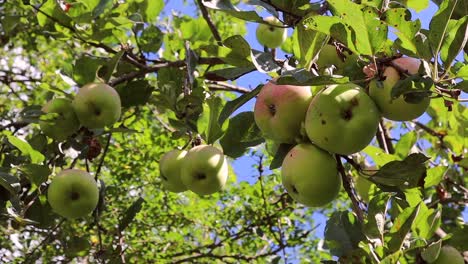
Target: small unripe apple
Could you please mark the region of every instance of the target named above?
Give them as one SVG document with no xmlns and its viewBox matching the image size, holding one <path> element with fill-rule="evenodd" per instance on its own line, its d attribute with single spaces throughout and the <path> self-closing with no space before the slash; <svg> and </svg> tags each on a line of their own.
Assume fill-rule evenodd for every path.
<svg viewBox="0 0 468 264">
<path fill-rule="evenodd" d="M 376 79 L 372 80 L 369 85 L 369 94 L 375 102 L 383 116 L 388 119 L 396 121 L 406 121 L 414 119 L 422 115 L 428 107 L 430 102 L 430 98 L 425 98 L 421 101 L 417 103 L 412 103 L 406 102 L 403 96 L 393 99 L 391 95 L 392 90 L 401 77 L 398 71 L 393 66 L 389 66 L 384 69 L 383 76 L 385 79 L 383 82 L 383 87 L 379 87 Z M 399 58 L 392 61 L 393 64 L 406 71 L 410 74 L 414 74 L 418 73 L 418 70 L 421 63 L 420 59 L 404 57 L 406 58 Z"/>
<path fill-rule="evenodd" d="M 85 171 L 74 169 L 68 169 L 62 171 L 53 178 L 49 186 L 47 194 L 48 196 L 48 201 L 53 211 L 62 216 L 68 218 L 76 218 L 83 217 L 91 213 L 97 207 L 99 196 L 99 192 L 96 181 L 90 174 Z"/>
<path fill-rule="evenodd" d="M 287 36 L 287 32 L 286 28 L 282 27 L 283 25 L 276 17 L 270 16 L 263 20 L 269 24 L 259 24 L 256 30 L 256 36 L 259 43 L 270 48 L 275 48 L 280 46 L 286 40 Z"/>
<path fill-rule="evenodd" d="M 305 128 L 307 135 L 311 141 L 321 148 L 332 153 L 347 155 L 360 151 L 370 143 L 376 133 L 378 127 L 380 116 L 378 109 L 370 97 L 366 94 L 362 88 L 354 84 L 350 83 L 349 84 L 331 85 L 314 97 L 307 111 L 305 122 Z"/>
<path fill-rule="evenodd" d="M 101 83 L 90 83 L 80 88 L 73 101 L 73 106 L 78 117 L 82 125 L 88 128 L 94 129 L 95 128 L 104 128 L 105 126 L 109 126 L 115 123 L 120 118 L 121 112 L 121 102 L 120 97 L 116 90 L 107 84 Z"/>
<path fill-rule="evenodd" d="M 39 123 L 40 127 L 44 134 L 56 140 L 62 141 L 77 131 L 80 127 L 80 123 L 78 119 L 72 106 L 72 101 L 62 98 L 55 98 L 50 101 L 43 106 L 42 111 L 47 114 L 41 117 Z"/>
<path fill-rule="evenodd" d="M 228 175 L 228 166 L 227 161 L 222 151 L 215 147 L 208 145 L 200 145 L 194 147 L 188 151 L 183 160 L 181 167 L 181 181 L 188 189 L 199 195 L 210 195 L 223 189 L 227 181 Z"/>
<path fill-rule="evenodd" d="M 300 132 L 302 124 L 304 120 L 307 109 L 312 98 L 312 92 L 310 87 L 289 85 L 277 85 L 272 81 L 264 85 L 257 97 L 254 109 L 254 116 L 255 122 L 261 131 L 264 133 L 265 137 L 281 143 L 295 143 L 296 139 L 300 137 Z"/>
<path fill-rule="evenodd" d="M 317 66 L 318 65 L 319 69 L 323 69 L 328 68 L 334 65 L 337 69 L 342 69 L 344 65 L 344 61 L 340 58 L 334 45 L 327 44 L 325 45 L 324 45 L 320 51 L 319 56 L 316 62 Z"/>
<path fill-rule="evenodd" d="M 314 207 L 323 206 L 335 199 L 339 192 L 341 187 L 341 178 L 339 175 L 335 158 L 327 152 L 309 143 L 303 143 L 297 145 L 290 150 L 283 160 L 281 172 L 283 185 L 286 189 L 291 197 L 298 202 L 308 206 Z"/>
<path fill-rule="evenodd" d="M 159 162 L 159 167 L 160 173 L 162 180 L 163 186 L 168 190 L 172 192 L 177 192 L 175 193 L 186 191 L 187 187 L 182 183 L 181 176 L 181 166 L 184 158 L 187 153 L 187 151 L 175 149 L 168 152 L 163 155 Z"/>
<path fill-rule="evenodd" d="M 441 248 L 439 254 L 436 260 L 430 264 L 463 264 L 465 263 L 464 259 L 458 250 L 451 246 L 446 245 L 442 247 Z"/>
</svg>

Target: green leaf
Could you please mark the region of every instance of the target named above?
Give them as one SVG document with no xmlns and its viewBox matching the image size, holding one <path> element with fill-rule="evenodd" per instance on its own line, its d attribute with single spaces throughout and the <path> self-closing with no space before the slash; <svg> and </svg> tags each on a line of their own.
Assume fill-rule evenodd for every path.
<svg viewBox="0 0 468 264">
<path fill-rule="evenodd" d="M 270 171 L 271 170 L 276 169 L 282 166 L 282 163 L 287 154 L 294 146 L 295 145 L 291 144 L 281 143 L 278 147 L 272 161 L 271 162 L 269 166 Z"/>
<path fill-rule="evenodd" d="M 359 242 L 366 239 L 364 235 L 361 230 L 361 226 L 358 220 L 354 214 L 350 212 L 346 211 L 337 211 L 339 212 L 334 212 L 327 222 L 325 229 L 325 244 L 332 254 L 339 257 L 346 254 L 348 252 L 358 248 Z"/>
<path fill-rule="evenodd" d="M 380 264 L 392 264 L 400 262 L 398 261 L 403 255 L 403 251 L 399 250 L 391 254 L 385 256 L 379 263 Z"/>
<path fill-rule="evenodd" d="M 450 232 L 452 232 L 452 236 L 450 238 L 446 243 L 456 248 L 461 251 L 467 251 L 468 249 L 468 225 L 463 225 L 455 228 Z"/>
<path fill-rule="evenodd" d="M 120 232 L 124 231 L 128 226 L 134 219 L 137 213 L 141 211 L 143 204 L 146 201 L 142 198 L 140 197 L 135 201 L 134 201 L 130 207 L 126 210 L 125 214 L 119 223 L 118 228 Z"/>
<path fill-rule="evenodd" d="M 218 122 L 219 115 L 222 110 L 223 106 L 223 102 L 221 98 L 217 97 L 214 97 L 207 99 L 203 105 L 203 111 L 198 119 L 197 124 L 198 132 L 203 135 L 203 137 L 208 144 L 213 144 L 216 140 L 222 136 L 224 132 L 223 129 Z"/>
<path fill-rule="evenodd" d="M 113 2 L 112 0 L 99 0 L 99 2 L 97 6 L 94 9 L 92 13 L 93 17 L 96 18 L 100 16 L 102 14 L 107 10 L 112 8 Z"/>
<path fill-rule="evenodd" d="M 391 186 L 398 187 L 401 189 L 406 189 L 420 186 L 421 180 L 426 174 L 426 168 L 424 164 L 429 158 L 419 153 L 414 153 L 405 158 L 403 161 L 392 161 L 386 164 L 374 175 L 368 179 L 373 182 L 387 186 Z"/>
<path fill-rule="evenodd" d="M 293 45 L 293 50 L 295 57 L 299 59 L 300 63 L 304 66 L 307 71 L 312 67 L 312 63 L 317 54 L 322 46 L 328 41 L 328 36 L 322 32 L 312 30 L 304 25 L 304 22 L 308 17 L 315 16 L 315 12 L 307 16 L 300 21 L 296 27 L 293 33 L 292 39 Z"/>
<path fill-rule="evenodd" d="M 252 147 L 264 142 L 261 132 L 255 123 L 253 112 L 242 112 L 235 116 L 229 120 L 229 126 L 225 134 L 221 139 L 220 142 L 223 148 L 224 154 L 233 158 L 239 157 L 250 147 Z"/>
<path fill-rule="evenodd" d="M 424 77 L 417 75 L 412 75 L 397 82 L 392 89 L 391 94 L 392 98 L 396 99 L 401 96 L 405 97 L 404 98 L 405 102 L 412 103 L 416 104 L 419 103 L 426 98 L 431 95 L 431 88 L 434 84 L 433 80 L 429 77 Z"/>
<path fill-rule="evenodd" d="M 95 81 L 97 74 L 98 69 L 105 64 L 104 60 L 84 55 L 77 59 L 74 66 L 73 71 L 73 78 L 76 83 L 81 86 Z"/>
<path fill-rule="evenodd" d="M 405 0 L 406 4 L 408 7 L 413 9 L 417 12 L 419 12 L 429 7 L 429 0 Z"/>
<path fill-rule="evenodd" d="M 303 86 L 319 86 L 337 84 L 344 84 L 349 83 L 349 78 L 345 77 L 337 77 L 321 75 L 322 76 L 314 76 L 309 72 L 302 69 L 297 69 L 299 70 L 289 71 L 284 73 L 281 77 L 277 79 L 276 84 L 285 84 Z"/>
<path fill-rule="evenodd" d="M 21 188 L 21 183 L 20 185 L 19 179 L 7 173 L 3 172 L 0 171 L 0 186 L 1 186 L 7 190 L 10 194 L 10 195 L 16 197 L 19 192 Z"/>
<path fill-rule="evenodd" d="M 31 164 L 27 164 L 20 167 L 19 166 L 19 170 L 23 172 L 31 182 L 37 186 L 39 186 L 46 181 L 47 181 L 48 177 L 51 173 L 51 171 L 47 165 Z"/>
<path fill-rule="evenodd" d="M 432 186 L 434 186 L 440 183 L 442 180 L 445 174 L 448 170 L 448 167 L 446 166 L 436 166 L 438 167 L 434 167 L 427 170 L 427 175 L 424 180 L 424 188 L 428 188 Z"/>
<path fill-rule="evenodd" d="M 395 147 L 395 155 L 402 159 L 409 155 L 409 153 L 411 149 L 416 142 L 417 140 L 417 136 L 416 132 L 412 131 L 401 136 L 397 143 Z"/>
<path fill-rule="evenodd" d="M 163 41 L 164 34 L 162 32 L 158 27 L 151 25 L 150 25 L 144 29 L 141 34 L 137 39 L 142 52 L 147 52 L 147 53 L 151 52 L 155 53 L 158 52 L 162 45 Z"/>
<path fill-rule="evenodd" d="M 137 106 L 146 104 L 149 100 L 154 89 L 147 80 L 134 80 L 127 83 L 121 84 L 115 87 L 116 91 L 119 93 L 123 107 Z"/>
<path fill-rule="evenodd" d="M 389 240 L 387 244 L 388 248 L 392 253 L 400 250 L 403 244 L 409 231 L 410 231 L 414 221 L 418 215 L 420 207 L 420 203 L 417 207 L 409 207 L 403 210 L 403 211 L 395 220 L 388 234 L 388 238 Z"/>
<path fill-rule="evenodd" d="M 458 20 L 449 20 L 447 27 L 447 33 L 444 37 L 440 52 L 440 56 L 446 68 L 450 67 L 450 66 L 456 57 L 463 49 L 467 45 L 468 39 L 468 15 Z"/>
<path fill-rule="evenodd" d="M 442 205 L 438 203 L 438 207 L 436 209 L 432 208 L 429 209 L 424 203 L 421 202 L 420 211 L 414 222 L 412 229 L 414 233 L 418 237 L 423 239 L 428 240 L 434 235 L 436 230 L 440 227 L 442 221 L 441 218 Z"/>
<path fill-rule="evenodd" d="M 45 156 L 31 147 L 31 145 L 27 142 L 12 135 L 6 134 L 8 141 L 14 146 L 21 151 L 22 154 L 30 157 L 32 163 L 38 164 L 44 161 L 45 160 Z"/>
<path fill-rule="evenodd" d="M 261 52 L 256 50 L 252 50 L 251 55 L 252 61 L 258 71 L 263 73 L 267 73 L 280 70 L 281 68 L 277 63 L 272 53 L 268 52 Z"/>
<path fill-rule="evenodd" d="M 442 240 L 437 240 L 439 241 L 434 242 L 429 245 L 421 252 L 421 256 L 426 262 L 430 263 L 434 262 L 437 258 L 439 254 L 442 244 Z"/>
<path fill-rule="evenodd" d="M 365 148 L 364 148 L 363 152 L 369 156 L 378 167 L 384 166 L 384 165 L 397 159 L 397 157 L 391 154 L 386 153 L 385 151 L 380 148 L 370 145 L 369 145 Z"/>
<path fill-rule="evenodd" d="M 143 0 L 140 4 L 141 9 L 143 12 L 144 16 L 144 20 L 145 22 L 154 23 L 158 21 L 158 16 L 163 9 L 164 7 L 164 1 L 162 0 Z"/>
<path fill-rule="evenodd" d="M 251 50 L 249 43 L 240 35 L 236 35 L 229 37 L 223 41 L 224 46 L 225 46 L 233 50 L 233 52 L 244 58 L 250 56 Z"/>
<path fill-rule="evenodd" d="M 433 16 L 429 26 L 429 33 L 428 37 L 430 46 L 434 52 L 433 54 L 436 58 L 440 51 L 443 41 L 446 36 L 449 21 L 455 7 L 455 1 L 451 0 L 444 0 L 440 5 L 438 10 L 434 16 Z"/>
<path fill-rule="evenodd" d="M 334 15 L 341 18 L 340 25 L 335 24 L 331 29 L 336 28 L 339 30 L 330 35 L 334 37 L 338 36 L 340 41 L 341 41 L 354 52 L 359 54 L 372 55 L 378 52 L 386 41 L 388 29 L 386 24 L 381 22 L 379 14 L 375 8 L 364 6 L 345 0 L 329 0 L 328 2 Z M 346 34 L 341 33 L 346 32 Z"/>
<path fill-rule="evenodd" d="M 416 21 L 411 20 L 411 14 L 408 9 L 402 8 L 393 8 L 387 10 L 383 15 L 387 24 L 395 29 L 395 33 L 399 38 L 395 41 L 395 45 L 401 49 L 405 50 L 406 54 L 417 57 L 423 58 L 427 60 L 431 59 L 432 55 L 430 51 L 429 46 L 426 41 L 422 37 L 420 32 L 421 26 L 421 22 L 418 18 Z"/>
<path fill-rule="evenodd" d="M 210 71 L 205 73 L 204 77 L 208 80 L 219 81 L 235 80 L 241 77 L 246 74 L 250 73 L 256 69 L 255 67 L 230 67 L 228 68 L 221 69 Z"/>
<path fill-rule="evenodd" d="M 222 126 L 229 116 L 246 103 L 256 96 L 260 91 L 263 86 L 264 85 L 260 85 L 250 92 L 246 94 L 244 94 L 234 100 L 227 102 L 224 107 L 219 116 L 218 123 Z"/>
<path fill-rule="evenodd" d="M 376 238 L 383 239 L 387 211 L 388 203 L 391 197 L 391 195 L 387 193 L 380 193 L 375 195 L 369 203 L 367 216 L 363 231 L 364 231 L 367 236 L 371 238 Z"/>
<path fill-rule="evenodd" d="M 261 23 L 263 21 L 262 17 L 257 14 L 256 12 L 252 11 L 242 11 L 232 5 L 231 1 L 227 0 L 202 0 L 203 5 L 209 8 L 224 12 L 230 15 L 238 18 L 244 20 L 248 21 Z"/>
<path fill-rule="evenodd" d="M 98 76 L 102 78 L 105 83 L 108 83 L 117 67 L 122 57 L 125 52 L 123 48 L 122 50 L 115 54 L 114 55 L 111 60 L 98 69 Z"/>
</svg>

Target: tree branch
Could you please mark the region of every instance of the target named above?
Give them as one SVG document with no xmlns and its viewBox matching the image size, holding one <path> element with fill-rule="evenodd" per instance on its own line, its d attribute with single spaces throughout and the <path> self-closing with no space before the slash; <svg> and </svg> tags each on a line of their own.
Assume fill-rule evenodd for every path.
<svg viewBox="0 0 468 264">
<path fill-rule="evenodd" d="M 219 46 L 223 46 L 222 39 L 216 27 L 213 22 L 207 9 L 204 5 L 202 1 L 203 0 L 197 0 L 197 2 L 199 6 L 203 17 L 207 23 L 216 41 Z"/>
<path fill-rule="evenodd" d="M 343 186 L 345 190 L 350 198 L 353 206 L 353 210 L 361 223 L 365 222 L 364 221 L 364 213 L 361 207 L 360 208 L 360 203 L 357 197 L 353 191 L 353 184 L 350 179 L 346 174 L 345 170 L 341 161 L 341 159 L 340 155 L 335 155 L 339 172 L 341 176 L 343 182 Z"/>
</svg>

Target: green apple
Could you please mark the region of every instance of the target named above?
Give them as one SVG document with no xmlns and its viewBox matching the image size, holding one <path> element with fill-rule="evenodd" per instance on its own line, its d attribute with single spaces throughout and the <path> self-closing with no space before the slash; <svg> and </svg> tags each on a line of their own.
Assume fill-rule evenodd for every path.
<svg viewBox="0 0 468 264">
<path fill-rule="evenodd" d="M 228 175 L 228 166 L 227 161 L 222 151 L 215 147 L 208 145 L 200 145 L 194 147 L 188 151 L 183 160 L 181 167 L 181 179 L 183 184 L 190 190 L 199 195 L 210 195 L 223 189 L 227 181 Z"/>
<path fill-rule="evenodd" d="M 286 40 L 287 36 L 287 29 L 282 26 L 284 26 L 276 17 L 271 16 L 264 19 L 267 24 L 259 24 L 256 30 L 256 36 L 259 43 L 270 48 L 275 48 L 280 46 Z"/>
<path fill-rule="evenodd" d="M 332 66 L 334 66 L 338 69 L 342 69 L 344 66 L 344 60 L 342 60 L 339 56 L 335 46 L 333 45 L 327 44 L 325 45 L 324 45 L 320 51 L 318 58 L 316 62 L 316 63 L 321 71 Z"/>
<path fill-rule="evenodd" d="M 168 190 L 172 192 L 177 192 L 175 193 L 186 191 L 187 187 L 182 183 L 181 178 L 181 166 L 184 158 L 187 153 L 187 151 L 175 149 L 168 152 L 163 155 L 159 162 L 159 169 L 162 180 L 163 186 Z"/>
<path fill-rule="evenodd" d="M 94 129 L 95 128 L 101 128 L 112 125 L 120 118 L 121 112 L 121 102 L 120 97 L 116 90 L 108 85 L 103 83 L 90 83 L 80 88 L 73 101 L 73 106 L 78 117 L 82 125 L 88 128 Z"/>
<path fill-rule="evenodd" d="M 41 117 L 39 123 L 40 127 L 44 134 L 56 140 L 61 141 L 65 140 L 66 138 L 70 136 L 78 130 L 80 126 L 80 123 L 78 119 L 72 106 L 72 101 L 64 98 L 55 98 L 46 103 L 41 110 L 46 114 Z"/>
<path fill-rule="evenodd" d="M 376 133 L 378 127 L 380 116 L 378 109 L 370 97 L 364 91 L 360 86 L 350 83 L 347 84 L 331 85 L 314 97 L 307 111 L 305 122 L 305 128 L 307 135 L 311 141 L 321 148 L 332 153 L 347 155 L 360 151 L 370 143 Z"/>
<path fill-rule="evenodd" d="M 48 201 L 53 211 L 62 216 L 68 218 L 76 218 L 83 217 L 91 213 L 97 206 L 99 198 L 99 192 L 97 184 L 94 178 L 88 173 L 84 171 L 75 169 L 68 169 L 62 171 L 53 178 L 49 186 L 47 194 L 48 196 Z"/>
<path fill-rule="evenodd" d="M 369 94 L 375 102 L 383 116 L 388 119 L 396 121 L 406 121 L 414 119 L 422 115 L 428 107 L 430 102 L 429 98 L 424 99 L 418 103 L 412 103 L 406 102 L 403 96 L 401 96 L 395 99 L 392 99 L 391 94 L 393 88 L 400 79 L 401 77 L 398 71 L 393 66 L 389 66 L 384 69 L 383 76 L 385 79 L 383 82 L 383 87 L 379 87 L 377 79 L 372 80 L 369 85 Z M 407 71 L 410 74 L 417 74 L 421 61 L 416 58 L 404 58 L 399 58 L 392 61 L 393 64 L 402 69 Z"/>
<path fill-rule="evenodd" d="M 441 247 L 439 254 L 436 260 L 430 264 L 464 264 L 465 262 L 463 257 L 458 250 L 451 246 L 445 246 Z"/>
<path fill-rule="evenodd" d="M 257 97 L 254 109 L 254 118 L 256 123 L 259 128 L 267 138 L 283 143 L 295 143 L 300 136 L 301 127 L 305 117 L 306 112 L 312 98 L 312 92 L 310 87 L 287 85 L 278 85 L 271 81 L 263 86 Z"/>
<path fill-rule="evenodd" d="M 339 192 L 341 187 L 341 178 L 339 175 L 335 158 L 329 153 L 309 143 L 301 143 L 292 148 L 285 157 L 282 164 L 281 172 L 283 185 L 286 189 L 291 197 L 298 202 L 308 206 L 314 207 L 323 206 L 335 199 Z"/>
</svg>

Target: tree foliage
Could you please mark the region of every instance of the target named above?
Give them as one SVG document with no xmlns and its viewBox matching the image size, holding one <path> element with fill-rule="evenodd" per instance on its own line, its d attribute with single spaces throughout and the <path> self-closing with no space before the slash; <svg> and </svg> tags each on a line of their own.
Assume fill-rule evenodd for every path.
<svg viewBox="0 0 468 264">
<path fill-rule="evenodd" d="M 369 1 L 331 0 L 326 1 L 282 0 L 240 1 L 212 0 L 182 1 L 195 12 L 188 14 L 166 11 L 164 0 L 82 0 L 70 1 L 48 0 L 12 0 L 0 3 L 0 262 L 18 263 L 86 261 L 108 263 L 320 263 L 424 263 L 436 257 L 442 244 L 449 244 L 461 251 L 468 251 L 467 230 L 463 215 L 468 198 L 466 182 L 468 166 L 468 111 L 465 98 L 468 91 L 468 21 L 466 0 L 435 1 L 439 6 L 426 29 L 411 14 L 428 8 L 428 0 Z M 278 83 L 305 86 L 320 86 L 353 82 L 365 87 L 379 75 L 366 75 L 362 67 L 374 63 L 380 66 L 401 55 L 423 59 L 419 75 L 404 80 L 391 92 L 396 98 L 410 86 L 421 90 L 411 97 L 417 101 L 427 96 L 432 100 L 423 118 L 405 122 L 394 122 L 382 119 L 374 141 L 361 152 L 347 156 L 336 156 L 344 185 L 338 199 L 323 208 L 308 208 L 293 201 L 282 186 L 278 168 L 291 145 L 278 146 L 263 137 L 254 120 L 252 110 L 245 109 L 262 88 L 258 81 L 245 88 L 238 85 L 256 71 L 266 78 L 277 78 Z M 170 193 L 162 187 L 157 164 L 163 154 L 176 147 L 187 148 L 201 141 L 221 147 L 233 165 L 240 159 L 249 158 L 252 168 L 241 168 L 250 174 L 242 179 L 231 165 L 227 187 L 216 195 L 200 196 L 190 192 Z M 122 117 L 111 127 L 90 130 L 83 128 L 60 143 L 45 136 L 38 126 L 42 107 L 50 98 L 63 97 L 72 99 L 79 87 L 94 81 L 106 82 L 117 90 L 122 100 Z M 92 215 L 74 220 L 64 219 L 53 212 L 47 202 L 46 191 L 53 175 L 65 168 L 78 168 L 89 171 L 99 182 L 101 200 Z M 279 49 L 254 49 L 245 36 L 253 23 L 264 23 L 262 17 L 265 13 L 278 17 L 292 33 Z M 338 57 L 349 57 L 341 75 L 319 73 L 316 62 L 321 48 L 327 44 L 335 45 Z M 362 200 L 354 188 L 355 177 L 364 177 L 374 184 L 369 193 L 369 201 Z M 316 232 L 319 225 L 326 225 L 323 237 Z M 326 223 L 317 219 L 325 215 Z"/>
</svg>

